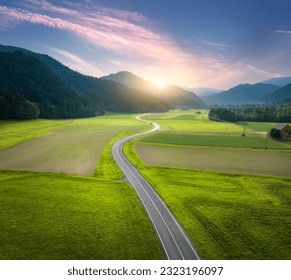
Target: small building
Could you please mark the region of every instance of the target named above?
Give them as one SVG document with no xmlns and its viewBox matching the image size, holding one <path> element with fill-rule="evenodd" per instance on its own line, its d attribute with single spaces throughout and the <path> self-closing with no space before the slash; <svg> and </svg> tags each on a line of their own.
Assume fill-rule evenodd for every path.
<svg viewBox="0 0 291 280">
<path fill-rule="evenodd" d="M 289 135 L 287 134 L 291 133 L 291 126 L 290 128 L 289 124 L 285 123 L 278 123 L 280 124 L 276 124 L 273 128 L 278 129 L 276 130 L 282 131 L 280 132 L 284 135 Z"/>
</svg>

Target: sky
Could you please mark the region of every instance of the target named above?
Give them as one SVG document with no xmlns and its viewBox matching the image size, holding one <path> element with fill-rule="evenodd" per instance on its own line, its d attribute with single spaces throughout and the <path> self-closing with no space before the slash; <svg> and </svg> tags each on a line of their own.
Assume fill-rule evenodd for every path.
<svg viewBox="0 0 291 280">
<path fill-rule="evenodd" d="M 291 76 L 291 1 L 287 0 L 146 0 L 79 0 L 75 1 L 59 0 L 0 0 L 0 44 L 11 45 L 50 55 L 72 69 L 91 76 L 99 77 L 120 71 L 129 71 L 151 81 L 160 86 L 174 84 L 190 88 L 205 87 L 220 89 L 227 89 L 241 83 L 255 83 L 272 77 Z"/>
</svg>

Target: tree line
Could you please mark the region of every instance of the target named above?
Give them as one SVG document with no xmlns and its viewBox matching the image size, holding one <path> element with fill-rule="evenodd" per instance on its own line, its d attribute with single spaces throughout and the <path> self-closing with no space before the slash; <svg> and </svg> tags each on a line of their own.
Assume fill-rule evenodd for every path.
<svg viewBox="0 0 291 280">
<path fill-rule="evenodd" d="M 270 106 L 258 105 L 247 105 L 245 106 L 230 106 L 225 108 L 221 107 L 215 107 L 210 109 L 208 116 L 209 120 L 220 121 L 226 121 L 230 122 L 243 121 L 270 122 L 284 122 L 288 123 L 291 122 L 291 105 Z"/>
</svg>

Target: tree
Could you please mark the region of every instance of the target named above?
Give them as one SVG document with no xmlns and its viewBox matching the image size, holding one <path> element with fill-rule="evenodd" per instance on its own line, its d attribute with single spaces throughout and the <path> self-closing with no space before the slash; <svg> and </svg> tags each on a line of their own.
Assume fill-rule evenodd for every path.
<svg viewBox="0 0 291 280">
<path fill-rule="evenodd" d="M 223 108 L 211 108 L 211 110 L 209 112 L 208 117 L 210 120 L 219 121 L 224 121 L 233 122 L 237 121 L 237 117 L 236 117 L 235 113 L 234 113 L 230 110 Z"/>
<path fill-rule="evenodd" d="M 39 113 L 39 109 L 36 103 L 33 103 L 27 100 L 19 100 L 17 103 L 15 113 L 15 117 L 18 119 L 34 119 L 38 118 Z"/>
<path fill-rule="evenodd" d="M 275 128 L 272 128 L 269 133 L 269 135 L 273 138 L 278 139 L 282 138 L 282 134 L 281 131 Z"/>
<path fill-rule="evenodd" d="M 4 96 L 0 96 L 0 119 L 5 119 L 9 118 L 9 103 L 5 97 Z"/>
</svg>

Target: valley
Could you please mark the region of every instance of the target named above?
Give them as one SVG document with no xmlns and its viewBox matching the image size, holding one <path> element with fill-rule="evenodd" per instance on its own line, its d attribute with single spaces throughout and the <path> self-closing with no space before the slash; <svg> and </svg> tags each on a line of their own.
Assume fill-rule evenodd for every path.
<svg viewBox="0 0 291 280">
<path fill-rule="evenodd" d="M 103 116 L 93 118 L 69 120 L 4 121 L 0 123 L 7 137 L 1 137 L 0 206 L 1 214 L 0 219 L 1 259 L 165 259 L 165 254 L 151 222 L 137 195 L 114 160 L 111 151 L 113 144 L 120 138 L 150 129 L 151 125 L 135 120 L 136 115 L 109 113 Z M 249 122 L 227 123 L 210 121 L 207 117 L 208 110 L 199 109 L 199 115 L 197 110 L 175 110 L 163 113 L 148 114 L 142 118 L 161 124 L 160 131 L 133 139 L 124 146 L 124 153 L 160 196 L 190 237 L 200 256 L 205 259 L 290 259 L 291 253 L 289 232 L 291 227 L 290 157 L 290 142 L 283 142 L 267 139 L 268 149 L 265 149 L 266 135 L 261 133 L 269 130 L 275 124 Z M 240 136 L 245 126 L 246 137 Z"/>
<path fill-rule="evenodd" d="M 160 87 L 150 81 L 127 71 L 122 71 L 99 78 L 82 74 L 71 69 L 50 56 L 11 46 L 0 45 L 0 221 L 0 259 L 231 259 L 291 259 L 290 236 L 291 198 L 290 187 L 291 139 L 277 133 L 280 139 L 269 138 L 268 133 L 277 122 L 290 122 L 290 77 L 278 77 L 251 84 L 239 84 L 227 90 L 207 88 L 192 88 L 160 83 Z M 116 148 L 117 143 L 123 143 L 125 137 L 148 131 L 155 122 L 158 130 L 133 138 L 122 147 Z M 125 175 L 118 165 L 124 165 L 123 152 L 131 162 Z M 150 112 L 142 117 L 146 122 L 136 120 L 136 116 Z"/>
<path fill-rule="evenodd" d="M 78 279 L 90 275 L 98 278 L 145 279 L 219 278 L 224 280 L 243 279 L 289 279 L 291 263 L 291 1 L 282 0 L 276 1 L 174 1 L 30 0 L 16 1 L 2 0 L 0 6 L 0 280 L 30 279 Z"/>
</svg>

